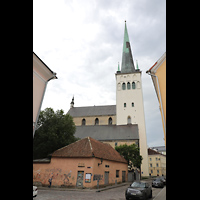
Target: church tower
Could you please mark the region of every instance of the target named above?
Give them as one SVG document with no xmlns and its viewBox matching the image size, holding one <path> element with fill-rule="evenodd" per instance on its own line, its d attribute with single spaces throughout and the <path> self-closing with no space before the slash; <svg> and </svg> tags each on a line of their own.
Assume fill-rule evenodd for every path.
<svg viewBox="0 0 200 200">
<path fill-rule="evenodd" d="M 142 71 L 139 70 L 137 64 L 137 69 L 135 69 L 131 49 L 126 23 L 126 20 L 125 23 L 124 35 L 123 48 L 122 57 L 121 72 L 118 64 L 118 70 L 115 75 L 116 75 L 116 125 L 138 124 L 139 139 L 139 143 L 140 153 L 143 158 L 141 168 L 141 176 L 149 176 L 148 156 L 147 145 L 146 133 L 145 122 L 144 110 L 143 99 L 142 86 L 141 79 Z"/>
</svg>

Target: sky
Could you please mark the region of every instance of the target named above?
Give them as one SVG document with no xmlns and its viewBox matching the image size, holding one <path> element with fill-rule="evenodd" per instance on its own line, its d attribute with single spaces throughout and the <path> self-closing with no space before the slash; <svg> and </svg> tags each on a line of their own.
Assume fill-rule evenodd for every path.
<svg viewBox="0 0 200 200">
<path fill-rule="evenodd" d="M 66 114 L 70 108 L 70 103 L 74 94 L 74 107 L 101 105 L 116 105 L 116 83 L 115 74 L 118 68 L 118 61 L 121 68 L 122 57 L 123 41 L 125 22 L 126 21 L 133 58 L 135 65 L 137 59 L 139 68 L 142 72 L 142 84 L 146 127 L 147 143 L 148 147 L 157 146 L 164 146 L 164 135 L 158 101 L 151 77 L 145 73 L 163 54 L 166 50 L 166 0 L 65 0 L 33 0 L 33 50 L 51 70 L 57 73 L 58 79 L 51 80 L 47 86 L 41 110 L 50 107 L 55 111 L 62 108 Z"/>
</svg>

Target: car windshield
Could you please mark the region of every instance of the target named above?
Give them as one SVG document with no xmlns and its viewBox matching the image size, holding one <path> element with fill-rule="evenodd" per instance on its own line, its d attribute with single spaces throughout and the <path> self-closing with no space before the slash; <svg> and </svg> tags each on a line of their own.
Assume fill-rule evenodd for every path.
<svg viewBox="0 0 200 200">
<path fill-rule="evenodd" d="M 145 183 L 139 182 L 133 182 L 131 185 L 131 187 L 140 187 L 144 188 L 145 187 Z"/>
</svg>

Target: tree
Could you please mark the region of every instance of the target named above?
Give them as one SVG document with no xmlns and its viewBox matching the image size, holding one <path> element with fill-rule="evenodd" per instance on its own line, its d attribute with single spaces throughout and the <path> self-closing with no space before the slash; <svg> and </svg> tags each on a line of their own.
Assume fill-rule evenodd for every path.
<svg viewBox="0 0 200 200">
<path fill-rule="evenodd" d="M 39 116 L 38 123 L 39 128 L 36 130 L 35 135 L 33 141 L 33 159 L 40 158 L 45 158 L 56 150 L 74 142 L 78 140 L 79 139 L 74 136 L 76 128 L 72 117 L 68 114 L 64 114 L 64 112 L 62 109 L 55 112 L 52 108 L 46 108 L 45 110 L 41 111 Z"/>
<path fill-rule="evenodd" d="M 143 159 L 141 155 L 140 156 L 140 151 L 138 146 L 135 144 L 130 145 L 124 144 L 125 145 L 116 146 L 115 149 L 117 151 L 128 161 L 128 165 L 132 168 L 134 167 L 132 166 L 139 168 L 142 163 L 142 159 Z"/>
</svg>

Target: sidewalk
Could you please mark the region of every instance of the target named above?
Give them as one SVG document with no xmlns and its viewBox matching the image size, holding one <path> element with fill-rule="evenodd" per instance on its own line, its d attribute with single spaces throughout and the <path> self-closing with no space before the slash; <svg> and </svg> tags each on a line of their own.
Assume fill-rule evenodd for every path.
<svg viewBox="0 0 200 200">
<path fill-rule="evenodd" d="M 166 200 L 166 187 L 164 187 L 153 200 Z"/>
<path fill-rule="evenodd" d="M 133 182 L 125 182 L 123 183 L 110 186 L 108 186 L 101 188 L 97 189 L 83 188 L 69 188 L 53 187 L 50 188 L 48 187 L 37 186 L 38 188 L 38 190 L 50 190 L 65 191 L 73 191 L 88 192 L 99 192 L 107 190 L 114 188 L 125 186 L 129 187 L 128 186 Z M 153 178 L 151 178 L 142 180 L 140 181 L 152 181 Z"/>
<path fill-rule="evenodd" d="M 119 187 L 127 185 L 127 186 L 130 185 L 130 182 L 124 182 L 126 183 L 116 184 L 118 185 L 107 186 L 103 188 L 96 189 L 82 188 L 68 188 L 54 187 L 50 187 L 52 188 L 46 187 L 38 186 L 38 190 L 50 190 L 65 191 L 73 191 L 88 192 L 100 192 L 105 190 L 109 190 L 110 189 Z"/>
</svg>

